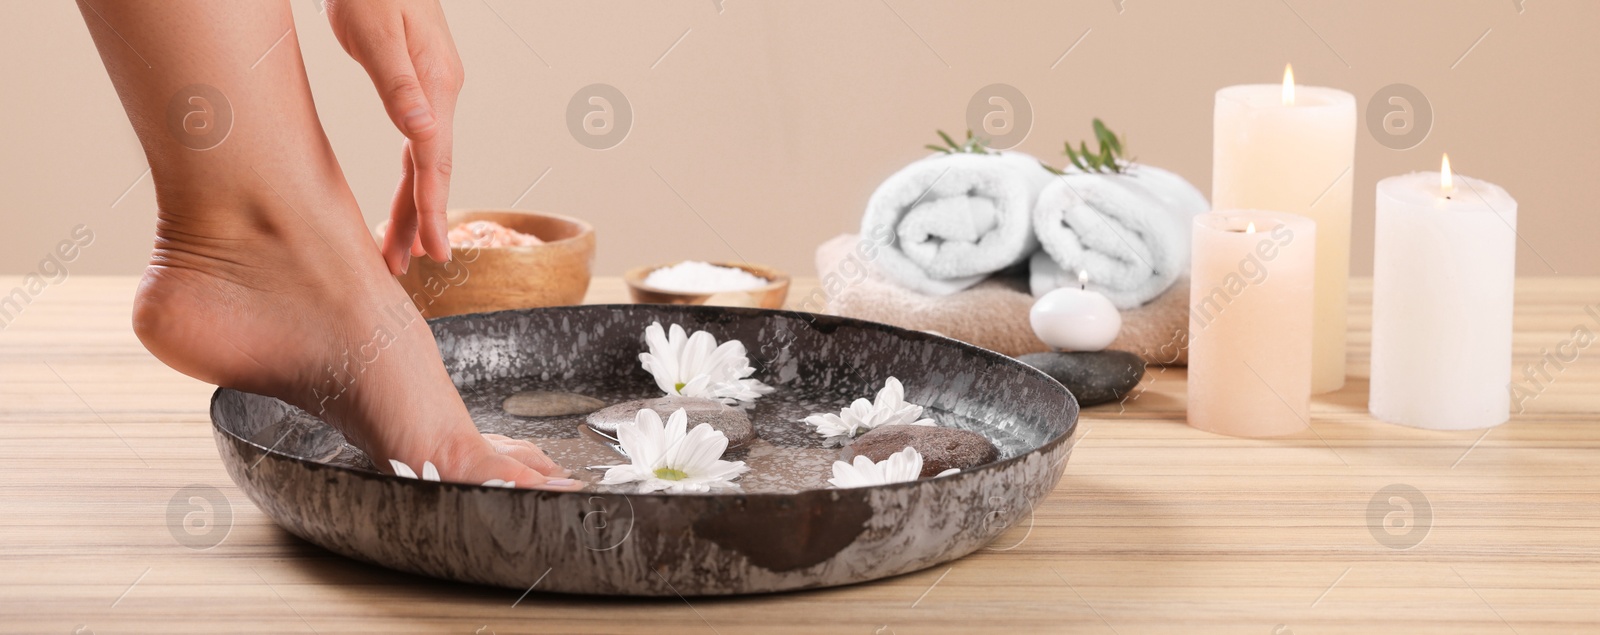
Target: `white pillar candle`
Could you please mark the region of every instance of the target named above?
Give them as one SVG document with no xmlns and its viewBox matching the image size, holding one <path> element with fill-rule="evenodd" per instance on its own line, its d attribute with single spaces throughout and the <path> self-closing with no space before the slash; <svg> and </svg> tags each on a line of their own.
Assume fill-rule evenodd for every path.
<svg viewBox="0 0 1600 635">
<path fill-rule="evenodd" d="M 1215 97 L 1212 208 L 1273 210 L 1305 215 L 1317 224 L 1313 391 L 1318 393 L 1336 390 L 1344 384 L 1346 355 L 1347 291 L 1356 117 L 1356 103 L 1352 94 L 1337 89 L 1294 85 L 1291 71 L 1286 68 L 1284 83 L 1234 86 L 1219 90 Z"/>
<path fill-rule="evenodd" d="M 1449 173 L 1447 158 L 1440 172 L 1424 172 L 1386 178 L 1377 185 L 1371 369 L 1369 408 L 1373 416 L 1384 421 L 1426 429 L 1455 430 L 1495 426 L 1509 419 L 1517 202 L 1497 185 Z"/>
<path fill-rule="evenodd" d="M 1202 214 L 1194 220 L 1190 302 L 1187 421 L 1191 426 L 1216 433 L 1252 437 L 1280 436 L 1302 431 L 1308 426 L 1312 377 L 1312 343 L 1315 255 L 1319 230 L 1311 219 L 1281 212 L 1227 211 Z"/>
</svg>

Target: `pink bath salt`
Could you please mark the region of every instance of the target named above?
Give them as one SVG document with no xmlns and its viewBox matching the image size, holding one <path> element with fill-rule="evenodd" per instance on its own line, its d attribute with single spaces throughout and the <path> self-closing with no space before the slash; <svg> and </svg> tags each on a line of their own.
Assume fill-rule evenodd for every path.
<svg viewBox="0 0 1600 635">
<path fill-rule="evenodd" d="M 491 221 L 478 220 L 461 224 L 450 230 L 448 234 L 449 243 L 456 248 L 486 248 L 531 246 L 545 243 L 535 236 L 516 231 Z"/>
</svg>

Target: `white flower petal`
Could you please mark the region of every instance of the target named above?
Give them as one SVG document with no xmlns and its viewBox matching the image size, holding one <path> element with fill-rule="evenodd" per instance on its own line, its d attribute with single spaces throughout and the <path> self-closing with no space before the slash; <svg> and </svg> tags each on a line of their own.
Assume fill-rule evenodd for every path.
<svg viewBox="0 0 1600 635">
<path fill-rule="evenodd" d="M 900 482 L 919 479 L 922 463 L 922 457 L 916 449 L 908 446 L 901 451 L 891 455 L 885 463 L 884 470 L 884 478 L 889 482 Z"/>
<path fill-rule="evenodd" d="M 404 463 L 394 459 L 390 459 L 391 467 L 396 476 L 415 479 L 417 478 L 417 474 L 409 466 Z"/>
<path fill-rule="evenodd" d="M 706 423 L 701 423 L 689 432 L 684 442 L 679 445 L 677 454 L 664 461 L 665 465 L 689 474 L 700 474 L 715 466 L 727 448 L 728 440 L 725 434 Z"/>
<path fill-rule="evenodd" d="M 855 456 L 852 463 L 837 461 L 832 464 L 834 477 L 828 481 L 836 488 L 847 488 L 879 485 L 917 480 L 920 476 L 922 461 L 921 455 L 913 447 L 909 447 L 892 455 L 884 461 L 875 463 L 865 456 Z M 948 470 L 939 476 L 954 473 Z"/>
<path fill-rule="evenodd" d="M 436 482 L 441 480 L 439 472 L 436 466 L 429 461 L 425 461 L 423 465 L 423 470 L 420 478 L 423 480 Z"/>
<path fill-rule="evenodd" d="M 687 427 L 687 415 L 685 409 L 679 408 L 669 415 L 665 428 L 666 437 L 671 443 L 681 439 L 685 436 Z"/>
<path fill-rule="evenodd" d="M 714 352 L 717 347 L 715 337 L 705 331 L 698 331 L 688 337 L 686 345 L 682 349 L 679 368 L 680 376 L 691 376 L 695 374 L 707 372 L 707 369 L 716 369 Z"/>
<path fill-rule="evenodd" d="M 621 465 L 608 469 L 600 484 L 610 485 L 647 480 L 654 475 L 634 465 Z"/>
<path fill-rule="evenodd" d="M 711 386 L 712 380 L 711 376 L 706 374 L 701 374 L 691 377 L 678 392 L 681 396 L 701 398 L 710 398 L 714 396 L 714 391 Z"/>
<path fill-rule="evenodd" d="M 637 413 L 633 425 L 624 424 L 617 427 L 617 439 L 634 466 L 652 466 L 658 461 L 669 445 L 668 435 L 658 413 L 646 407 Z"/>
<path fill-rule="evenodd" d="M 904 393 L 903 386 L 895 377 L 889 377 L 885 383 L 885 387 L 878 392 L 875 405 L 877 409 L 889 411 L 898 410 L 904 403 L 903 397 Z"/>
</svg>

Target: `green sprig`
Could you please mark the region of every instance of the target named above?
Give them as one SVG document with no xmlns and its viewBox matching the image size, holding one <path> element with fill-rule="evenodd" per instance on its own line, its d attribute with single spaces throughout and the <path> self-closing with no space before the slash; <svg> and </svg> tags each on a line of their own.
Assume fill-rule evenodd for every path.
<svg viewBox="0 0 1600 635">
<path fill-rule="evenodd" d="M 1064 154 L 1068 157 L 1070 165 L 1086 173 L 1124 173 L 1129 162 L 1123 159 L 1124 147 L 1121 138 L 1110 130 L 1100 119 L 1095 118 L 1092 123 L 1098 146 L 1098 152 L 1091 151 L 1085 142 L 1080 142 L 1079 147 L 1075 149 L 1070 142 L 1064 143 Z M 1058 176 L 1064 172 L 1041 162 L 1044 168 Z"/>
<path fill-rule="evenodd" d="M 932 144 L 924 145 L 927 149 L 946 154 L 959 154 L 963 153 L 985 155 L 994 154 L 988 148 L 986 139 L 974 136 L 971 130 L 966 131 L 966 139 L 964 143 L 958 143 L 942 130 L 935 131 L 943 141 L 945 145 L 941 146 Z"/>
</svg>

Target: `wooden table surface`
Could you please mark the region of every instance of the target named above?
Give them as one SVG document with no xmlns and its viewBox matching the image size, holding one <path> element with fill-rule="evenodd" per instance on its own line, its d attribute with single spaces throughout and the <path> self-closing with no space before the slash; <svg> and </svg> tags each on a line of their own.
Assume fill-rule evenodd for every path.
<svg viewBox="0 0 1600 635">
<path fill-rule="evenodd" d="M 1576 633 L 1600 630 L 1600 365 L 1584 350 L 1506 425 L 1486 431 L 1426 432 L 1378 423 L 1366 414 L 1370 282 L 1357 281 L 1351 311 L 1350 380 L 1344 390 L 1315 399 L 1312 432 L 1287 440 L 1257 441 L 1213 436 L 1184 426 L 1185 371 L 1153 372 L 1128 402 L 1086 409 L 1078 445 L 1058 489 L 1024 522 L 975 555 L 928 570 L 854 587 L 756 597 L 641 601 L 568 597 L 439 582 L 345 560 L 290 536 L 264 517 L 229 480 L 217 456 L 206 411 L 211 387 L 168 370 L 143 350 L 128 325 L 134 278 L 75 276 L 47 289 L 0 334 L 0 633 L 526 633 L 530 632 L 685 633 L 808 632 L 880 634 L 999 632 L 1144 633 Z M 1575 327 L 1600 334 L 1600 322 L 1582 307 L 1600 301 L 1600 279 L 1520 279 L 1515 338 L 1518 367 L 1571 338 Z M 221 504 L 190 518 L 193 533 L 222 540 L 207 550 L 182 528 L 187 486 L 215 487 Z M 602 278 L 590 293 L 594 300 L 621 301 L 620 282 Z M 17 277 L 0 277 L 0 292 L 21 284 Z M 816 281 L 797 281 L 800 296 Z"/>
</svg>

